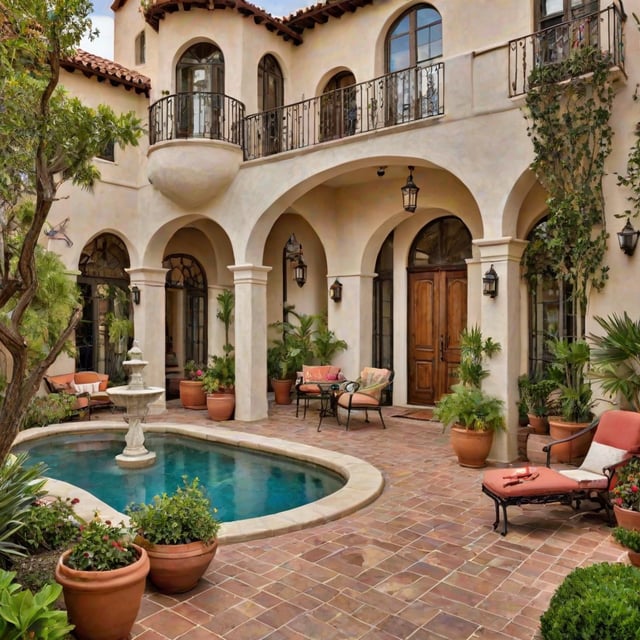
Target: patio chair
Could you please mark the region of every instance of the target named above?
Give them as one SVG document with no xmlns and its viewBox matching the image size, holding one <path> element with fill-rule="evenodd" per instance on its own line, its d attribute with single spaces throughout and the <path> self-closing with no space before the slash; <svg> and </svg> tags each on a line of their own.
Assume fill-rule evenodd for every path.
<svg viewBox="0 0 640 640">
<path fill-rule="evenodd" d="M 507 507 L 513 505 L 561 503 L 579 509 L 582 500 L 595 500 L 604 508 L 611 524 L 613 524 L 613 517 L 609 494 L 614 482 L 616 468 L 634 455 L 640 453 L 640 413 L 632 411 L 611 410 L 604 413 L 586 428 L 565 439 L 552 441 L 543 448 L 547 455 L 546 466 L 542 467 L 525 466 L 521 468 L 505 468 L 489 470 L 484 473 L 481 490 L 495 502 L 495 514 L 494 531 L 499 527 L 502 509 L 502 535 L 506 535 L 508 526 Z M 569 469 L 552 469 L 550 465 L 552 450 L 554 446 L 574 439 L 590 431 L 595 431 L 592 443 L 580 467 Z"/>
<path fill-rule="evenodd" d="M 382 393 L 393 382 L 394 372 L 388 369 L 365 367 L 356 381 L 349 381 L 343 385 L 344 391 L 336 396 L 336 419 L 340 425 L 340 408 L 347 412 L 346 430 L 349 430 L 351 411 L 365 411 L 365 422 L 369 422 L 368 415 L 369 411 L 374 411 L 378 413 L 383 428 L 386 428 L 382 414 Z"/>
<path fill-rule="evenodd" d="M 296 393 L 296 417 L 298 417 L 301 401 L 303 406 L 303 419 L 306 418 L 306 412 L 311 400 L 317 400 L 321 399 L 323 391 L 317 383 L 330 381 L 339 382 L 342 378 L 341 368 L 329 365 L 303 365 L 303 371 L 298 373 L 295 387 Z"/>
</svg>

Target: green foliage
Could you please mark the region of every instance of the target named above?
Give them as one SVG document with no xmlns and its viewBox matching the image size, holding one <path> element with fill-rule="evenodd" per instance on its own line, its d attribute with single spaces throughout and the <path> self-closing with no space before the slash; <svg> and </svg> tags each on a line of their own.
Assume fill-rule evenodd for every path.
<svg viewBox="0 0 640 640">
<path fill-rule="evenodd" d="M 15 533 L 14 541 L 23 547 L 30 554 L 35 554 L 47 550 L 63 549 L 77 537 L 80 524 L 74 511 L 73 504 L 77 503 L 77 499 L 62 498 L 58 497 L 52 502 L 37 501 L 32 504 L 22 519 L 24 526 Z"/>
<path fill-rule="evenodd" d="M 225 342 L 223 346 L 223 355 L 213 355 L 209 357 L 209 361 L 202 377 L 206 393 L 229 392 L 235 388 L 235 364 L 234 347 L 229 341 L 229 334 L 234 308 L 234 293 L 228 290 L 224 290 L 217 297 L 218 305 L 217 318 L 223 322 L 225 330 Z"/>
<path fill-rule="evenodd" d="M 616 470 L 616 481 L 614 486 L 610 493 L 610 498 L 612 503 L 622 508 L 640 512 L 640 458 L 634 457 Z"/>
<path fill-rule="evenodd" d="M 476 431 L 499 430 L 505 429 L 504 404 L 502 400 L 488 395 L 481 388 L 482 380 L 488 376 L 488 372 L 484 367 L 484 360 L 491 357 L 500 351 L 501 346 L 491 338 L 484 339 L 479 328 L 475 326 L 470 329 L 464 329 L 461 334 L 460 343 L 460 364 L 458 368 L 458 375 L 460 382 L 452 387 L 452 392 L 444 396 L 437 402 L 433 416 L 442 423 L 445 429 L 454 424 Z"/>
<path fill-rule="evenodd" d="M 331 364 L 335 356 L 348 348 L 346 341 L 339 339 L 333 331 L 328 328 L 327 322 L 325 317 L 320 317 L 317 322 L 317 327 L 313 341 L 313 350 L 314 356 L 320 365 L 326 365 Z"/>
<path fill-rule="evenodd" d="M 93 519 L 86 523 L 80 525 L 79 533 L 65 561 L 66 565 L 73 569 L 85 571 L 107 571 L 127 566 L 139 559 L 138 553 L 133 545 L 129 530 L 122 523 L 114 527 L 109 520 L 103 521 L 96 512 Z"/>
<path fill-rule="evenodd" d="M 47 394 L 49 395 L 34 398 L 27 408 L 21 427 L 21 429 L 26 429 L 60 423 L 75 413 L 75 405 L 77 401 L 76 397 L 70 394 L 62 393 Z"/>
<path fill-rule="evenodd" d="M 640 321 L 633 321 L 625 311 L 622 317 L 614 313 L 606 318 L 595 316 L 595 320 L 605 332 L 603 335 L 590 334 L 588 338 L 592 346 L 591 353 L 591 364 L 590 377 L 598 381 L 605 393 L 612 397 L 621 396 L 628 407 L 635 411 L 640 411 Z"/>
<path fill-rule="evenodd" d="M 634 567 L 622 564 L 600 563 L 588 567 L 575 569 L 564 580 L 553 595 L 548 609 L 541 617 L 541 632 L 543 640 L 640 640 L 640 571 Z"/>
<path fill-rule="evenodd" d="M 4 462 L 0 464 L 0 563 L 13 557 L 24 555 L 24 549 L 14 541 L 14 537 L 24 525 L 26 516 L 36 499 L 43 496 L 45 480 L 43 476 L 45 469 L 44 465 L 40 464 L 29 467 L 25 466 L 27 455 L 23 453 L 16 456 L 12 455 L 8 456 Z"/>
<path fill-rule="evenodd" d="M 200 485 L 197 477 L 189 484 L 187 477 L 183 475 L 183 486 L 177 488 L 173 494 L 156 495 L 151 503 L 127 505 L 125 512 L 129 515 L 132 526 L 144 540 L 152 544 L 181 544 L 200 541 L 208 544 L 216 538 L 221 524 L 215 516 L 216 510 Z"/>
<path fill-rule="evenodd" d="M 563 419 L 570 422 L 589 422 L 593 416 L 592 410 L 594 403 L 591 385 L 587 380 L 590 358 L 590 348 L 586 341 L 582 340 L 569 341 L 565 339 L 553 338 L 546 343 L 553 358 L 549 371 L 550 378 L 555 381 L 559 390 L 559 403 Z"/>
<path fill-rule="evenodd" d="M 4 640 L 58 640 L 66 637 L 74 627 L 68 623 L 66 611 L 55 610 L 55 603 L 62 591 L 62 587 L 57 584 L 47 584 L 35 594 L 28 590 L 23 590 L 20 585 L 14 582 L 15 572 L 0 571 L 0 637 Z"/>
<path fill-rule="evenodd" d="M 602 186 L 606 160 L 611 150 L 612 130 L 609 123 L 614 93 L 609 74 L 611 57 L 592 47 L 584 47 L 573 51 L 567 59 L 556 64 L 535 67 L 528 80 L 531 88 L 526 97 L 526 115 L 528 122 L 528 134 L 532 140 L 535 158 L 530 167 L 548 193 L 549 216 L 540 237 L 536 237 L 527 247 L 523 256 L 526 277 L 532 287 L 548 267 L 569 284 L 576 301 L 579 318 L 583 314 L 590 288 L 601 290 L 608 276 L 608 267 L 603 264 L 608 235 L 604 230 L 604 204 Z M 594 234 L 594 228 L 602 230 Z"/>
<path fill-rule="evenodd" d="M 230 327 L 233 317 L 235 302 L 234 293 L 229 290 L 225 290 L 217 295 L 218 309 L 216 315 L 217 318 L 222 321 L 225 329 L 225 346 L 224 344 L 225 353 L 229 353 L 231 345 L 229 337 Z"/>
<path fill-rule="evenodd" d="M 201 363 L 197 363 L 193 360 L 190 360 L 185 363 L 184 368 L 185 377 L 190 380 L 198 381 L 203 379 L 206 366 Z"/>
<path fill-rule="evenodd" d="M 640 532 L 636 530 L 628 529 L 621 527 L 615 527 L 612 532 L 612 535 L 616 541 L 624 547 L 632 551 L 633 552 L 640 553 Z"/>
<path fill-rule="evenodd" d="M 525 407 L 525 412 L 540 417 L 547 417 L 550 412 L 551 402 L 549 396 L 556 388 L 556 384 L 553 380 L 546 378 L 540 378 L 524 374 L 518 378 L 518 385 L 521 399 Z"/>
</svg>

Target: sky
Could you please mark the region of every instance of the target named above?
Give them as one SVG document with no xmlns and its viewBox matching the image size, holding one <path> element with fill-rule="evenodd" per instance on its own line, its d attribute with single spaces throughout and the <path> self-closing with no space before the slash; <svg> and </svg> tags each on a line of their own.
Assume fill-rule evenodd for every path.
<svg viewBox="0 0 640 640">
<path fill-rule="evenodd" d="M 93 28 L 100 32 L 99 37 L 92 42 L 87 38 L 83 39 L 80 45 L 81 49 L 108 59 L 113 59 L 113 13 L 110 8 L 114 0 L 93 0 L 94 11 L 92 15 Z M 260 0 L 252 3 L 262 8 L 275 17 L 287 16 L 298 9 L 314 4 L 313 0 Z M 128 0 L 132 2 L 139 2 L 139 0 Z"/>
</svg>

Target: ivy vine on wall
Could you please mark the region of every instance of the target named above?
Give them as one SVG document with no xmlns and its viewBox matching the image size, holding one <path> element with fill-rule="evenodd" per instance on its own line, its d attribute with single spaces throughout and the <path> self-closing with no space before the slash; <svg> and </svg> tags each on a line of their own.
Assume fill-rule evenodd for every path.
<svg viewBox="0 0 640 640">
<path fill-rule="evenodd" d="M 590 289 L 600 290 L 606 282 L 608 269 L 604 262 L 608 235 L 605 228 L 602 180 L 605 173 L 605 161 L 611 150 L 612 129 L 609 123 L 614 93 L 609 74 L 612 63 L 610 56 L 592 47 L 586 47 L 575 50 L 562 62 L 536 67 L 530 74 L 525 106 L 528 134 L 533 143 L 534 159 L 530 166 L 547 192 L 548 218 L 535 234 L 523 255 L 524 276 L 533 287 L 540 276 L 552 272 L 567 283 L 574 298 L 577 319 L 583 318 Z M 578 337 L 585 335 L 579 319 Z"/>
</svg>

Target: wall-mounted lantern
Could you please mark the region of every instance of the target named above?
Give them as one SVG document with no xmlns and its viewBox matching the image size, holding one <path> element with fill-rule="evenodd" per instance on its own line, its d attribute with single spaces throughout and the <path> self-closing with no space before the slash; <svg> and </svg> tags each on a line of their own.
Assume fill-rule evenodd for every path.
<svg viewBox="0 0 640 640">
<path fill-rule="evenodd" d="M 330 299 L 336 303 L 341 301 L 342 297 L 342 292 L 343 286 L 337 278 L 336 278 L 332 284 L 329 289 Z"/>
<path fill-rule="evenodd" d="M 141 292 L 137 285 L 133 284 L 130 288 L 133 303 L 137 305 L 141 304 L 140 303 L 141 297 Z"/>
<path fill-rule="evenodd" d="M 626 223 L 621 231 L 617 232 L 620 249 L 627 255 L 631 256 L 633 255 L 638 242 L 638 238 L 640 235 L 640 231 L 636 231 L 631 224 L 628 217 Z"/>
<path fill-rule="evenodd" d="M 498 275 L 494 268 L 493 263 L 490 268 L 484 275 L 482 279 L 483 283 L 483 295 L 488 296 L 492 298 L 496 297 L 498 293 Z"/>
</svg>

